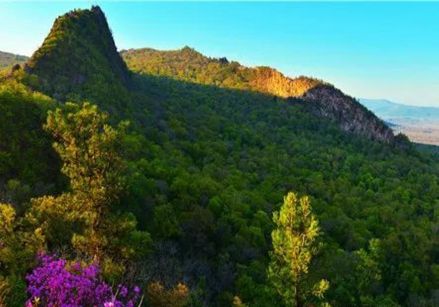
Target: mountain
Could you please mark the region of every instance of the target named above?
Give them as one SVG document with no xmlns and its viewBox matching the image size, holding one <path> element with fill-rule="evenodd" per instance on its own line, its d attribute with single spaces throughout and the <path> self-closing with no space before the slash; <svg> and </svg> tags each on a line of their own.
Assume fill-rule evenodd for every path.
<svg viewBox="0 0 439 307">
<path fill-rule="evenodd" d="M 120 52 L 128 65 L 121 62 L 102 10 L 94 7 L 90 10 L 75 10 L 58 18 L 43 45 L 32 57 L 27 67 L 0 74 L 0 222 L 6 222 L 0 231 L 0 288 L 9 291 L 6 300 L 12 306 L 23 306 L 28 298 L 26 276 L 37 271 L 35 257 L 38 251 L 86 264 L 101 259 L 102 279 L 112 286 L 122 280 L 142 288 L 148 306 L 240 306 L 283 306 L 282 298 L 267 275 L 273 248 L 272 232 L 276 223 L 273 219 L 289 190 L 308 197 L 315 220 L 311 224 L 319 224 L 318 252 L 313 254 L 303 286 L 311 296 L 318 281 L 326 278 L 330 285 L 323 298 L 333 306 L 437 306 L 438 270 L 437 201 L 439 197 L 439 160 L 432 155 L 421 152 L 400 137 L 398 143 L 383 123 L 353 99 L 325 82 L 306 77 L 291 79 L 270 68 L 247 68 L 226 59 L 210 59 L 189 48 L 171 52 L 153 52 L 154 56 L 142 57 L 132 50 Z M 320 306 L 320 296 L 309 298 L 309 305 Z M 83 283 L 77 264 L 68 266 Z M 127 296 L 124 287 L 116 287 L 120 300 Z M 54 287 L 36 287 L 45 293 Z M 76 179 L 71 185 L 64 175 Z M 44 306 L 46 297 L 41 296 L 39 304 Z M 83 275 L 95 275 L 94 268 Z"/>
<path fill-rule="evenodd" d="M 121 52 L 130 69 L 138 73 L 158 75 L 196 83 L 214 85 L 229 88 L 260 91 L 285 98 L 302 96 L 309 89 L 323 83 L 324 82 L 314 79 L 305 77 L 301 77 L 293 79 L 286 77 L 279 72 L 269 67 L 263 67 L 249 68 L 241 65 L 234 61 L 230 62 L 225 58 L 216 59 L 207 57 L 198 52 L 194 49 L 187 46 L 179 50 L 165 51 L 154 50 L 149 48 L 125 50 Z"/>
<path fill-rule="evenodd" d="M 374 139 L 386 142 L 393 142 L 393 133 L 385 124 L 355 100 L 329 84 L 323 81 L 303 76 L 295 78 L 288 78 L 276 70 L 268 67 L 258 67 L 252 68 L 246 67 L 234 61 L 231 62 L 225 58 L 209 58 L 189 47 L 185 47 L 179 50 L 167 51 L 160 51 L 148 48 L 124 50 L 121 53 L 129 68 L 135 72 L 146 75 L 151 74 L 191 82 L 228 88 L 257 91 L 285 98 L 299 98 L 312 104 L 314 112 L 321 116 L 327 117 L 337 122 L 344 131 L 356 133 Z"/>
<path fill-rule="evenodd" d="M 343 130 L 385 142 L 393 142 L 393 133 L 385 124 L 353 99 L 325 82 L 306 77 L 289 78 L 269 67 L 247 68 L 236 62 L 229 62 L 226 58 L 214 59 L 208 58 L 191 48 L 187 47 L 180 50 L 163 52 L 150 49 L 131 50 L 120 52 L 124 59 L 133 72 L 173 78 L 184 81 L 235 89 L 256 91 L 283 98 L 297 98 L 308 102 L 314 113 L 337 122 Z M 57 99 L 78 101 L 84 98 L 100 101 L 100 105 L 105 104 L 115 113 L 120 112 L 128 96 L 127 90 L 133 86 L 130 73 L 118 52 L 104 14 L 97 5 L 90 10 L 75 10 L 57 18 L 49 34 L 39 49 L 32 55 L 25 68 L 26 72 L 38 78 L 38 84 L 34 88 Z"/>
<path fill-rule="evenodd" d="M 75 10 L 57 18 L 54 23 L 50 32 L 39 49 L 34 53 L 26 65 L 25 69 L 27 73 L 37 76 L 39 81 L 37 89 L 60 100 L 76 100 L 82 97 L 95 98 L 106 98 L 108 104 L 116 104 L 124 98 L 115 94 L 123 92 L 130 84 L 130 74 L 124 62 L 119 55 L 104 14 L 99 7 L 95 6 L 88 10 Z"/>
<path fill-rule="evenodd" d="M 411 106 L 397 103 L 382 99 L 360 99 L 360 102 L 366 107 L 390 125 L 394 131 L 398 133 L 400 132 L 406 135 L 414 142 L 426 144 L 439 145 L 439 108 L 433 107 Z"/>
<path fill-rule="evenodd" d="M 425 120 L 434 121 L 439 121 L 439 108 L 437 107 L 414 106 L 401 104 L 393 102 L 388 100 L 382 99 L 368 99 L 362 98 L 358 101 L 381 118 L 385 119 L 385 120 L 394 118 L 397 119 L 407 119 L 421 121 Z"/>
<path fill-rule="evenodd" d="M 15 64 L 24 64 L 28 59 L 28 57 L 0 51 L 0 69 L 7 67 L 13 66 Z"/>
</svg>

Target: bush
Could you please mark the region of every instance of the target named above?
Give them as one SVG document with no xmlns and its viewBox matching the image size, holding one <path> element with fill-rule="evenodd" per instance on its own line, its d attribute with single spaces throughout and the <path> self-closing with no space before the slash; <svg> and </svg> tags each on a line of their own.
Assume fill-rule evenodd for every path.
<svg viewBox="0 0 439 307">
<path fill-rule="evenodd" d="M 74 307 L 84 306 L 125 307 L 132 307 L 139 301 L 140 289 L 136 286 L 130 291 L 125 285 L 119 285 L 116 292 L 107 284 L 101 280 L 99 265 L 95 263 L 88 265 L 83 265 L 79 262 L 70 263 L 63 259 L 59 259 L 46 255 L 39 255 L 40 265 L 34 269 L 32 273 L 27 276 L 28 286 L 27 290 L 30 295 L 30 297 L 25 305 L 29 307 L 42 306 L 67 306 Z"/>
</svg>

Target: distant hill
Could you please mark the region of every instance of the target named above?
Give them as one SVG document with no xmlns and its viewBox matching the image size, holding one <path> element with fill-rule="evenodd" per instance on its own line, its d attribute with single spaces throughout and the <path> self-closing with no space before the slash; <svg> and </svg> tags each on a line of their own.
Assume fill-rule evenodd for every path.
<svg viewBox="0 0 439 307">
<path fill-rule="evenodd" d="M 161 51 L 148 48 L 124 50 L 120 53 L 131 70 L 142 75 L 154 75 L 201 84 L 218 86 L 224 88 L 256 91 L 284 98 L 298 98 L 307 103 L 318 116 L 329 118 L 337 123 L 345 131 L 365 136 L 369 138 L 386 142 L 393 142 L 393 132 L 380 120 L 355 100 L 328 83 L 317 79 L 303 76 L 291 78 L 270 67 L 246 67 L 235 61 L 230 61 L 225 58 L 209 58 L 187 46 L 179 50 Z"/>
<path fill-rule="evenodd" d="M 439 121 L 439 108 L 433 107 L 414 106 L 401 104 L 387 100 L 383 99 L 369 99 L 361 98 L 360 102 L 370 110 L 380 117 L 386 119 L 397 118 L 401 118 L 417 120 L 432 120 Z"/>
<path fill-rule="evenodd" d="M 396 132 L 401 132 L 407 135 L 412 141 L 427 144 L 439 145 L 439 108 L 434 107 L 412 106 L 398 103 L 383 99 L 365 99 L 363 98 L 359 100 L 364 106 L 373 112 L 379 117 L 388 123 L 389 126 Z"/>
<path fill-rule="evenodd" d="M 11 66 L 15 64 L 24 64 L 28 59 L 28 57 L 26 56 L 18 55 L 6 52 L 0 51 L 0 69 L 3 68 Z"/>
</svg>

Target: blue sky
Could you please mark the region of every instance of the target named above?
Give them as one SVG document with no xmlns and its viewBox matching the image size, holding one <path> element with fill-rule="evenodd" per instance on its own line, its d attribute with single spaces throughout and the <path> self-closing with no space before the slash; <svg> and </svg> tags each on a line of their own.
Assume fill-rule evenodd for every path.
<svg viewBox="0 0 439 307">
<path fill-rule="evenodd" d="M 117 45 L 119 49 L 150 47 L 160 49 L 176 49 L 188 45 L 209 56 L 216 57 L 224 56 L 250 66 L 262 65 L 271 66 L 290 76 L 305 75 L 316 77 L 332 83 L 353 97 L 384 98 L 408 104 L 439 106 L 439 3 L 375 2 L 363 3 L 332 2 L 310 3 L 287 2 L 271 3 L 227 2 L 223 3 L 201 2 L 108 2 L 100 1 L 74 2 L 0 2 L 0 50 L 29 55 L 41 44 L 55 17 L 73 8 L 86 8 L 98 3 L 106 14 Z"/>
</svg>

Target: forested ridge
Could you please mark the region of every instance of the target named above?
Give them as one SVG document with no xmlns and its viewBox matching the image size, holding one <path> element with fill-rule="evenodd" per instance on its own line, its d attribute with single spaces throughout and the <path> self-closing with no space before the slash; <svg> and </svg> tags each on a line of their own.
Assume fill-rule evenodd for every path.
<svg viewBox="0 0 439 307">
<path fill-rule="evenodd" d="M 439 160 L 436 156 L 420 151 L 403 136 L 391 136 L 373 114 L 358 108 L 350 98 L 322 81 L 304 78 L 325 86 L 325 93 L 280 94 L 253 88 L 226 59 L 210 60 L 188 47 L 171 55 L 145 50 L 167 61 L 122 52 L 126 65 L 118 54 L 103 13 L 97 6 L 89 10 L 76 10 L 59 17 L 42 46 L 24 67 L 3 72 L 0 81 L 0 303 L 9 306 L 60 306 L 67 303 L 74 306 L 210 306 L 437 306 L 439 286 Z M 366 135 L 361 127 L 377 128 Z M 176 60 L 183 53 L 187 63 Z M 355 126 L 347 124 L 353 117 L 356 121 Z"/>
<path fill-rule="evenodd" d="M 369 138 L 386 142 L 394 142 L 393 133 L 384 123 L 365 108 L 356 100 L 343 93 L 330 84 L 318 79 L 303 76 L 292 78 L 287 77 L 273 68 L 260 66 L 252 68 L 244 66 L 235 61 L 230 62 L 225 58 L 209 58 L 187 46 L 179 50 L 162 51 L 146 48 L 125 50 L 120 53 L 130 69 L 142 75 L 156 75 L 200 84 L 211 85 L 227 88 L 255 91 L 285 98 L 300 98 L 302 102 L 311 106 L 310 111 L 319 116 L 329 118 L 337 122 L 342 130 L 362 135 Z"/>
</svg>

